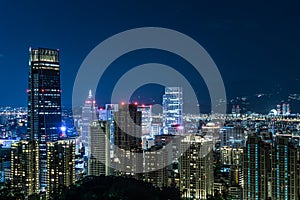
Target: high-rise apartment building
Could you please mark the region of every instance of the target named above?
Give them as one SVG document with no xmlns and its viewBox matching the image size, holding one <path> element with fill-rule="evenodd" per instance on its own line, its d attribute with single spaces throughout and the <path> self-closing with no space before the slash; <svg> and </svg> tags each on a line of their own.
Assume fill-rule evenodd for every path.
<svg viewBox="0 0 300 200">
<path fill-rule="evenodd" d="M 38 153 L 39 155 L 38 143 L 34 141 L 20 141 L 12 144 L 11 149 L 11 188 L 18 188 L 23 190 L 26 196 L 34 194 L 39 192 L 39 170 Z"/>
<path fill-rule="evenodd" d="M 157 147 L 152 147 L 152 148 L 145 151 L 144 152 L 144 168 L 145 174 L 144 174 L 146 183 L 147 182 L 149 182 L 155 186 L 162 188 L 168 186 L 168 157 L 168 153 L 166 148 L 162 147 L 156 148 Z"/>
<path fill-rule="evenodd" d="M 299 199 L 299 156 L 300 150 L 298 145 L 298 141 L 290 136 L 283 136 L 277 135 L 274 141 L 274 147 L 272 153 L 272 199 Z"/>
<path fill-rule="evenodd" d="M 256 199 L 267 199 L 270 197 L 268 193 L 269 178 L 271 173 L 271 151 L 272 145 L 264 141 L 257 135 L 253 134 L 254 135 L 248 135 L 248 140 L 247 140 L 245 149 L 243 152 L 243 170 L 244 176 L 243 199 L 249 200 Z"/>
<path fill-rule="evenodd" d="M 183 128 L 183 116 L 182 118 L 183 110 L 183 94 L 182 87 L 166 87 L 165 89 L 165 93 L 163 96 L 162 107 L 163 105 L 163 122 L 164 134 L 172 134 L 181 133 Z"/>
<path fill-rule="evenodd" d="M 195 135 L 189 135 L 184 138 L 181 142 L 181 149 L 182 155 L 179 160 L 180 186 L 180 190 L 183 198 L 192 199 L 207 199 L 208 197 L 213 195 L 214 188 L 213 163 L 213 151 L 212 153 L 213 141 L 204 137 L 199 136 Z"/>
<path fill-rule="evenodd" d="M 47 142 L 47 188 L 46 193 L 47 199 L 54 194 L 58 194 L 61 186 L 67 187 L 71 185 L 75 182 L 75 142 L 74 138 L 69 140 L 60 140 L 51 142 L 51 141 Z"/>
<path fill-rule="evenodd" d="M 243 150 L 245 149 L 241 148 L 233 148 L 228 146 L 224 146 L 220 149 L 221 159 L 220 157 L 222 166 L 223 165 L 227 165 L 230 169 L 230 173 L 229 171 L 230 177 L 230 185 L 233 186 L 243 186 L 243 171 L 242 173 Z"/>
</svg>

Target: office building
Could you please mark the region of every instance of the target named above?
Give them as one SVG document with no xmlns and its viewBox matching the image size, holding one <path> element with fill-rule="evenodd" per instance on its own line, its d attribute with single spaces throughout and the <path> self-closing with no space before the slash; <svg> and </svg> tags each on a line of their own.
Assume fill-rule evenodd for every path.
<svg viewBox="0 0 300 200">
<path fill-rule="evenodd" d="M 38 141 L 43 142 L 47 140 L 57 140 L 59 136 L 61 124 L 61 96 L 60 77 L 60 73 L 59 50 L 56 50 L 41 48 L 36 49 L 30 48 L 29 73 L 29 83 L 27 92 L 28 94 L 28 126 L 27 131 L 30 138 Z"/>
<path fill-rule="evenodd" d="M 29 81 L 27 93 L 28 93 L 28 120 L 27 133 L 30 139 L 38 142 L 39 146 L 39 182 L 41 191 L 45 191 L 47 186 L 47 149 L 46 141 L 53 141 L 58 140 L 61 132 L 61 98 L 60 75 L 60 71 L 59 50 L 56 50 L 41 48 L 36 49 L 30 48 L 29 71 Z"/>
<path fill-rule="evenodd" d="M 163 96 L 162 107 L 163 105 L 163 122 L 164 134 L 179 134 L 183 133 L 183 119 L 182 115 L 183 113 L 183 94 L 182 87 L 165 87 L 165 92 Z"/>
<path fill-rule="evenodd" d="M 137 111 L 137 105 L 133 104 L 124 104 L 122 103 L 119 107 L 118 111 L 114 112 L 114 147 L 113 168 L 117 170 L 115 170 L 115 174 L 119 176 L 129 176 L 137 178 L 135 179 L 140 179 L 140 176 L 143 171 L 143 159 L 142 142 L 141 138 L 142 134 L 142 130 L 141 125 L 142 115 L 140 111 Z"/>
<path fill-rule="evenodd" d="M 142 122 L 142 114 L 141 112 L 137 110 L 137 105 L 131 104 L 120 104 L 119 107 L 118 111 L 114 112 L 114 144 L 120 148 L 123 149 L 141 148 L 141 142 L 142 130 L 141 126 Z"/>
<path fill-rule="evenodd" d="M 137 107 L 138 112 L 139 110 L 142 114 L 142 135 L 150 135 L 151 131 L 150 133 L 151 128 L 152 116 L 152 105 L 145 105 L 143 104 Z M 151 137 L 153 137 L 152 135 Z"/>
<path fill-rule="evenodd" d="M 110 175 L 109 169 L 110 163 L 110 139 L 109 141 L 110 135 L 110 122 L 108 121 L 94 121 L 90 123 L 89 130 L 89 147 L 88 168 L 88 175 L 92 175 L 96 176 L 103 175 Z"/>
<path fill-rule="evenodd" d="M 59 187 L 72 185 L 75 181 L 75 141 L 62 140 L 61 111 L 60 67 L 59 56 L 59 50 L 40 48 L 36 49 L 30 48 L 29 70 L 28 97 L 28 119 L 27 132 L 28 136 L 27 140 L 22 140 L 12 144 L 11 149 L 11 186 L 24 190 L 26 199 L 30 194 L 39 194 L 41 198 L 49 199 L 53 194 L 58 192 Z"/>
</svg>

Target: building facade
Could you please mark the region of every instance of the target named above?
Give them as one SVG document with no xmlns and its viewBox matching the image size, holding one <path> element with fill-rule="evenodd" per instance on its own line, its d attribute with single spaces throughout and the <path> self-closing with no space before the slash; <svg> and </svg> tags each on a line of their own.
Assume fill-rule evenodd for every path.
<svg viewBox="0 0 300 200">
<path fill-rule="evenodd" d="M 88 148 L 89 132 L 89 126 L 91 122 L 98 119 L 98 108 L 95 100 L 92 94 L 92 92 L 90 89 L 89 94 L 82 108 L 82 129 L 81 131 L 82 143 L 84 147 L 85 151 L 85 155 L 88 156 L 89 152 L 88 153 L 89 146 Z"/>
<path fill-rule="evenodd" d="M 51 196 L 60 193 L 62 189 L 67 187 L 75 183 L 75 142 L 74 138 L 69 140 L 60 140 L 52 142 L 47 142 L 47 193 L 46 191 L 47 200 Z"/>
<path fill-rule="evenodd" d="M 167 149 L 163 147 L 162 148 L 158 148 L 152 147 L 154 148 L 149 149 L 144 152 L 144 168 L 145 174 L 144 174 L 146 183 L 147 182 L 149 182 L 155 186 L 162 188 L 168 186 L 168 154 Z"/>
<path fill-rule="evenodd" d="M 214 187 L 213 164 L 213 154 L 212 150 L 213 142 L 211 139 L 207 139 L 200 136 L 194 135 L 189 135 L 184 138 L 181 142 L 181 149 L 182 155 L 179 160 L 180 188 L 181 193 L 183 198 L 192 199 L 207 199 L 209 196 L 213 196 Z"/>
<path fill-rule="evenodd" d="M 28 120 L 27 133 L 30 139 L 38 142 L 39 146 L 39 178 L 40 190 L 45 191 L 47 187 L 47 148 L 46 141 L 55 141 L 59 139 L 61 131 L 61 97 L 60 74 L 59 50 L 40 48 L 36 49 L 30 48 L 29 51 L 30 55 L 29 64 L 29 81 L 27 93 L 28 93 Z"/>
<path fill-rule="evenodd" d="M 88 175 L 92 175 L 96 176 L 103 175 L 109 175 L 110 157 L 110 123 L 107 121 L 94 121 L 90 123 L 89 130 L 89 148 L 88 169 Z"/>
<path fill-rule="evenodd" d="M 20 142 L 12 144 L 11 149 L 11 188 L 18 188 L 23 190 L 26 196 L 34 194 L 39 192 L 39 167 L 38 156 L 39 152 L 38 143 L 34 141 L 20 141 Z"/>
<path fill-rule="evenodd" d="M 300 154 L 298 143 L 290 136 L 276 136 L 274 143 L 274 147 L 272 153 L 272 195 L 273 199 L 299 199 L 299 152 Z"/>
<path fill-rule="evenodd" d="M 163 105 L 163 122 L 164 134 L 173 134 L 182 133 L 183 123 L 183 115 L 182 117 L 183 111 L 183 94 L 182 87 L 165 87 L 165 92 L 163 96 L 162 107 Z"/>
<path fill-rule="evenodd" d="M 141 141 L 142 131 L 141 125 L 142 117 L 142 113 L 137 110 L 137 105 L 133 104 L 120 104 L 118 111 L 114 112 L 114 153 L 112 165 L 115 170 L 115 174 L 121 176 L 129 176 L 137 178 L 135 179 L 140 179 L 140 176 L 143 171 L 143 162 L 142 139 Z"/>
<path fill-rule="evenodd" d="M 29 50 L 30 55 L 29 66 L 29 81 L 27 93 L 28 93 L 28 126 L 27 131 L 30 138 L 38 141 L 43 142 L 49 140 L 56 140 L 59 138 L 61 123 L 61 94 L 60 77 L 60 73 L 59 50 L 55 50 L 42 48 L 35 49 L 31 48 Z"/>
<path fill-rule="evenodd" d="M 268 193 L 269 178 L 271 173 L 271 151 L 272 145 L 264 141 L 258 136 L 254 134 L 249 135 L 243 155 L 243 162 L 244 184 L 243 199 L 251 200 L 254 199 L 267 199 L 271 196 Z"/>
<path fill-rule="evenodd" d="M 152 115 L 152 105 L 143 105 L 145 104 L 138 106 L 137 110 L 141 112 L 142 114 L 142 135 L 150 135 L 151 131 Z M 150 136 L 153 138 L 153 135 Z"/>
</svg>

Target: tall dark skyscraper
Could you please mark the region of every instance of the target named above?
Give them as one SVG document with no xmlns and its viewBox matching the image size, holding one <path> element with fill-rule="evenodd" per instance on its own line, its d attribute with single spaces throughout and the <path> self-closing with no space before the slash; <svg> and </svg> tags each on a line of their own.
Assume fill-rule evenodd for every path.
<svg viewBox="0 0 300 200">
<path fill-rule="evenodd" d="M 30 138 L 41 142 L 50 140 L 53 141 L 58 139 L 60 130 L 61 122 L 61 98 L 60 75 L 59 50 L 56 50 L 41 48 L 36 49 L 30 48 L 29 73 L 28 101 L 28 133 Z"/>
<path fill-rule="evenodd" d="M 118 146 L 118 147 L 122 149 L 141 148 L 141 141 L 142 129 L 141 125 L 142 117 L 142 112 L 137 110 L 137 105 L 131 104 L 123 104 L 119 106 L 119 110 L 118 111 L 114 113 L 114 144 Z"/>
<path fill-rule="evenodd" d="M 48 177 L 47 170 L 47 141 L 54 141 L 58 140 L 61 126 L 61 98 L 60 75 L 59 50 L 56 50 L 41 48 L 36 49 L 30 48 L 29 71 L 28 103 L 28 127 L 27 132 L 31 140 L 37 141 L 39 146 L 39 157 L 38 161 L 39 171 L 39 177 L 40 191 L 45 192 L 47 191 L 47 181 Z"/>
<path fill-rule="evenodd" d="M 51 195 L 55 193 L 61 185 L 68 186 L 75 182 L 75 146 L 73 141 L 59 140 L 60 129 L 61 125 L 61 98 L 60 77 L 59 50 L 54 50 L 41 48 L 35 49 L 30 48 L 29 68 L 28 101 L 28 119 L 27 132 L 28 136 L 27 140 L 22 140 L 12 145 L 11 152 L 11 172 L 13 172 L 11 178 L 11 187 L 22 189 L 27 199 L 28 195 L 37 194 L 43 199 L 49 199 Z"/>
<path fill-rule="evenodd" d="M 121 176 L 132 176 L 140 180 L 140 174 L 137 174 L 142 172 L 143 162 L 142 144 L 141 146 L 142 141 L 141 139 L 142 133 L 142 126 L 141 128 L 142 115 L 141 111 L 137 111 L 137 105 L 133 104 L 123 104 L 119 105 L 118 111 L 114 112 L 114 162 L 114 168 L 117 169 L 116 175 Z"/>
</svg>

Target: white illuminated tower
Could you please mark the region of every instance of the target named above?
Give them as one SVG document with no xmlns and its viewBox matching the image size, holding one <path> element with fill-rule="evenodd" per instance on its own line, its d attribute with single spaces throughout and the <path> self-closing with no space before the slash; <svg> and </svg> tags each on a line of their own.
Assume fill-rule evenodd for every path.
<svg viewBox="0 0 300 200">
<path fill-rule="evenodd" d="M 152 105 L 147 105 L 141 104 L 143 105 L 138 106 L 137 110 L 142 112 L 142 135 L 149 135 L 150 133 L 152 118 Z"/>
<path fill-rule="evenodd" d="M 183 96 L 182 87 L 165 87 L 165 93 L 163 96 L 163 103 L 162 101 L 163 109 L 163 120 L 164 134 L 173 134 L 182 132 L 183 126 L 183 119 L 182 115 L 183 105 Z"/>
<path fill-rule="evenodd" d="M 91 91 L 90 89 L 88 97 L 85 102 L 84 106 L 82 108 L 82 133 L 81 131 L 82 137 L 82 143 L 85 149 L 85 154 L 87 157 L 88 153 L 88 146 L 89 128 L 89 124 L 95 120 L 97 120 L 98 112 L 97 114 L 98 110 L 96 103 Z"/>
</svg>

